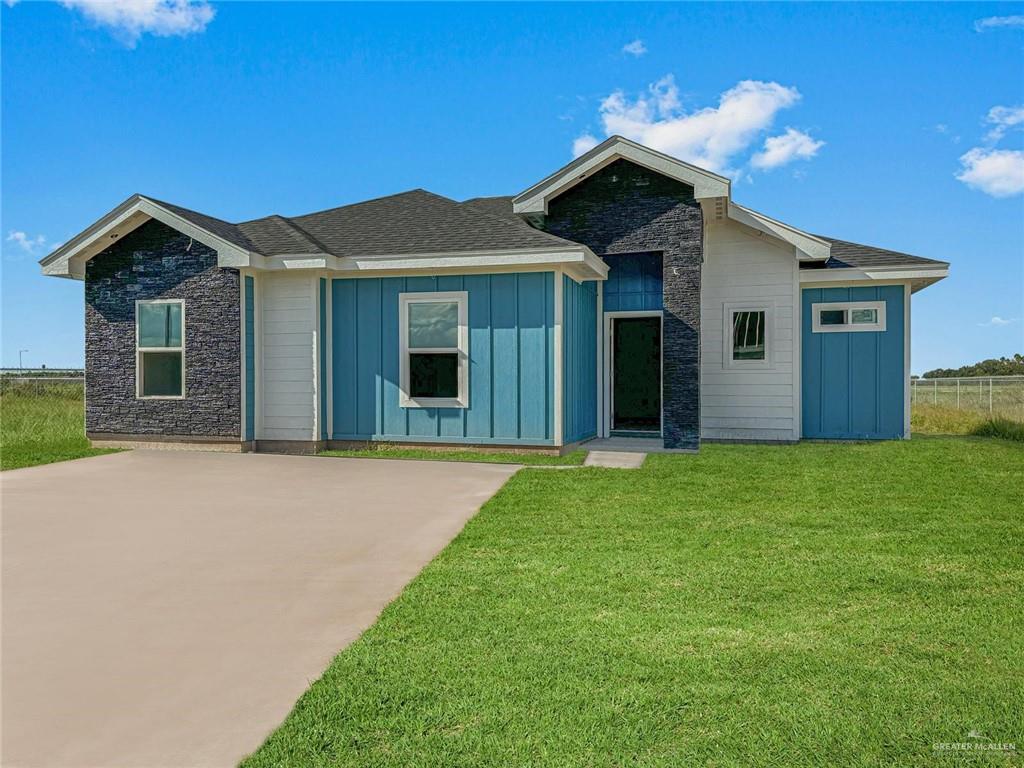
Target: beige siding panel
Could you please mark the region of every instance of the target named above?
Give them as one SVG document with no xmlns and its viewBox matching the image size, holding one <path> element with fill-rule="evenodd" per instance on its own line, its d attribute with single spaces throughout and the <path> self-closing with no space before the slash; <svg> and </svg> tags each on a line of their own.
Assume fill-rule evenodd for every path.
<svg viewBox="0 0 1024 768">
<path fill-rule="evenodd" d="M 711 429 L 712 434 L 704 434 L 704 439 L 729 440 L 785 441 L 795 440 L 790 429 L 781 430 L 760 429 Z"/>
<path fill-rule="evenodd" d="M 311 393 L 314 391 L 312 382 L 303 380 L 295 381 L 284 381 L 272 380 L 265 383 L 265 391 L 269 393 L 284 392 L 307 392 Z"/>
<path fill-rule="evenodd" d="M 798 352 L 795 348 L 794 323 L 798 314 L 794 302 L 797 262 L 792 248 L 779 245 L 735 222 L 712 222 L 707 229 L 705 260 L 702 270 L 701 347 L 701 431 L 704 438 L 747 440 L 791 440 L 798 438 L 795 390 Z M 766 304 L 773 307 L 773 317 L 768 340 L 771 352 L 771 367 L 753 369 L 729 368 L 723 361 L 724 342 L 728 332 L 724 327 L 724 305 L 732 303 Z"/>
<path fill-rule="evenodd" d="M 792 424 L 791 417 L 783 418 L 771 418 L 745 417 L 743 429 L 752 430 L 760 429 L 781 430 L 790 430 Z M 727 430 L 732 429 L 737 417 L 729 417 L 724 418 L 710 417 L 702 419 L 702 425 L 710 430 Z"/>
<path fill-rule="evenodd" d="M 734 397 L 717 394 L 702 397 L 702 404 L 709 408 L 736 407 L 737 402 L 742 402 L 742 406 L 752 406 L 768 408 L 779 407 L 791 407 L 791 398 L 787 396 L 748 396 L 739 401 Z"/>
<path fill-rule="evenodd" d="M 314 438 L 315 396 L 316 294 L 314 290 L 316 283 L 309 275 L 267 274 L 261 279 L 262 373 L 262 432 L 259 439 L 309 440 Z"/>
</svg>

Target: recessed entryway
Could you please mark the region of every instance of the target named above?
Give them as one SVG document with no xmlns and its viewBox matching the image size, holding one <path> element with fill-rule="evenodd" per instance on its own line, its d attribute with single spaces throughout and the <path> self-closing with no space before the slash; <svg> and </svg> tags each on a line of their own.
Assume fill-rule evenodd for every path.
<svg viewBox="0 0 1024 768">
<path fill-rule="evenodd" d="M 662 410 L 662 320 L 659 312 L 623 312 L 606 314 L 607 351 L 606 370 L 608 393 L 608 423 L 611 434 L 653 436 L 661 433 Z"/>
</svg>

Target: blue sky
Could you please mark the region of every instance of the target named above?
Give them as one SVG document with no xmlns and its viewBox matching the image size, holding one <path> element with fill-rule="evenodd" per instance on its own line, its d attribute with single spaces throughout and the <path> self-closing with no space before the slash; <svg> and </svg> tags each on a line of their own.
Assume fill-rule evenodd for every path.
<svg viewBox="0 0 1024 768">
<path fill-rule="evenodd" d="M 1024 4 L 692 5 L 645 4 L 405 5 L 137 2 L 131 12 L 88 0 L 2 5 L 2 365 L 16 365 L 22 348 L 26 366 L 83 364 L 83 283 L 41 277 L 36 260 L 136 191 L 235 221 L 272 213 L 298 214 L 421 186 L 456 199 L 518 192 L 570 160 L 574 150 L 617 130 L 733 175 L 735 200 L 810 231 L 953 262 L 950 279 L 915 295 L 912 368 L 916 372 L 1024 350 Z"/>
</svg>

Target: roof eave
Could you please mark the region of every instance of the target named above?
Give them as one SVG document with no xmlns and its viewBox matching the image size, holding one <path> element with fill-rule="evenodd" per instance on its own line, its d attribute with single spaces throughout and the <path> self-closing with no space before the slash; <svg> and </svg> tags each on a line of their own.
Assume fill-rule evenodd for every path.
<svg viewBox="0 0 1024 768">
<path fill-rule="evenodd" d="M 831 252 L 831 242 L 791 226 L 734 202 L 729 201 L 727 209 L 728 217 L 733 220 L 794 246 L 798 261 L 827 261 Z"/>
<path fill-rule="evenodd" d="M 608 266 L 588 248 L 582 245 L 570 248 L 540 249 L 508 249 L 466 252 L 445 252 L 354 256 L 318 258 L 294 257 L 270 257 L 267 261 L 267 269 L 321 269 L 352 274 L 492 269 L 509 270 L 548 270 L 559 267 L 578 280 L 605 280 L 608 272 Z"/>
<path fill-rule="evenodd" d="M 853 282 L 909 282 L 914 293 L 949 276 L 949 264 L 938 262 L 930 265 L 898 265 L 874 268 L 864 268 L 848 267 L 808 270 L 801 270 L 799 276 L 800 285 L 814 285 L 841 284 Z"/>
</svg>

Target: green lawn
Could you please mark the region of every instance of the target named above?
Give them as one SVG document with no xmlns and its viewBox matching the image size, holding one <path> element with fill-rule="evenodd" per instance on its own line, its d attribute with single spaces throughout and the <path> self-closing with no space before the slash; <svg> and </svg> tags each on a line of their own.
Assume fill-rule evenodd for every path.
<svg viewBox="0 0 1024 768">
<path fill-rule="evenodd" d="M 472 450 L 466 450 L 407 448 L 394 444 L 382 444 L 370 448 L 354 450 L 333 450 L 320 452 L 318 456 L 335 457 L 406 459 L 448 461 L 463 461 L 483 463 L 509 463 L 539 466 L 577 466 L 582 464 L 586 457 L 586 450 L 577 450 L 563 456 L 549 455 L 527 452 L 487 452 Z"/>
<path fill-rule="evenodd" d="M 246 766 L 821 766 L 1018 764 L 1024 731 L 1024 447 L 992 438 L 920 438 L 906 442 L 843 445 L 749 446 L 705 445 L 698 456 L 651 455 L 642 470 L 520 471 L 403 593 L 362 638 L 340 654 Z M 1016 742 L 1016 758 L 993 752 L 936 752 L 934 744 L 979 743 L 971 731 L 992 742 Z"/>
<path fill-rule="evenodd" d="M 80 382 L 4 382 L 0 396 L 0 469 L 5 470 L 108 453 L 113 450 L 91 448 L 84 434 L 83 388 Z"/>
</svg>

